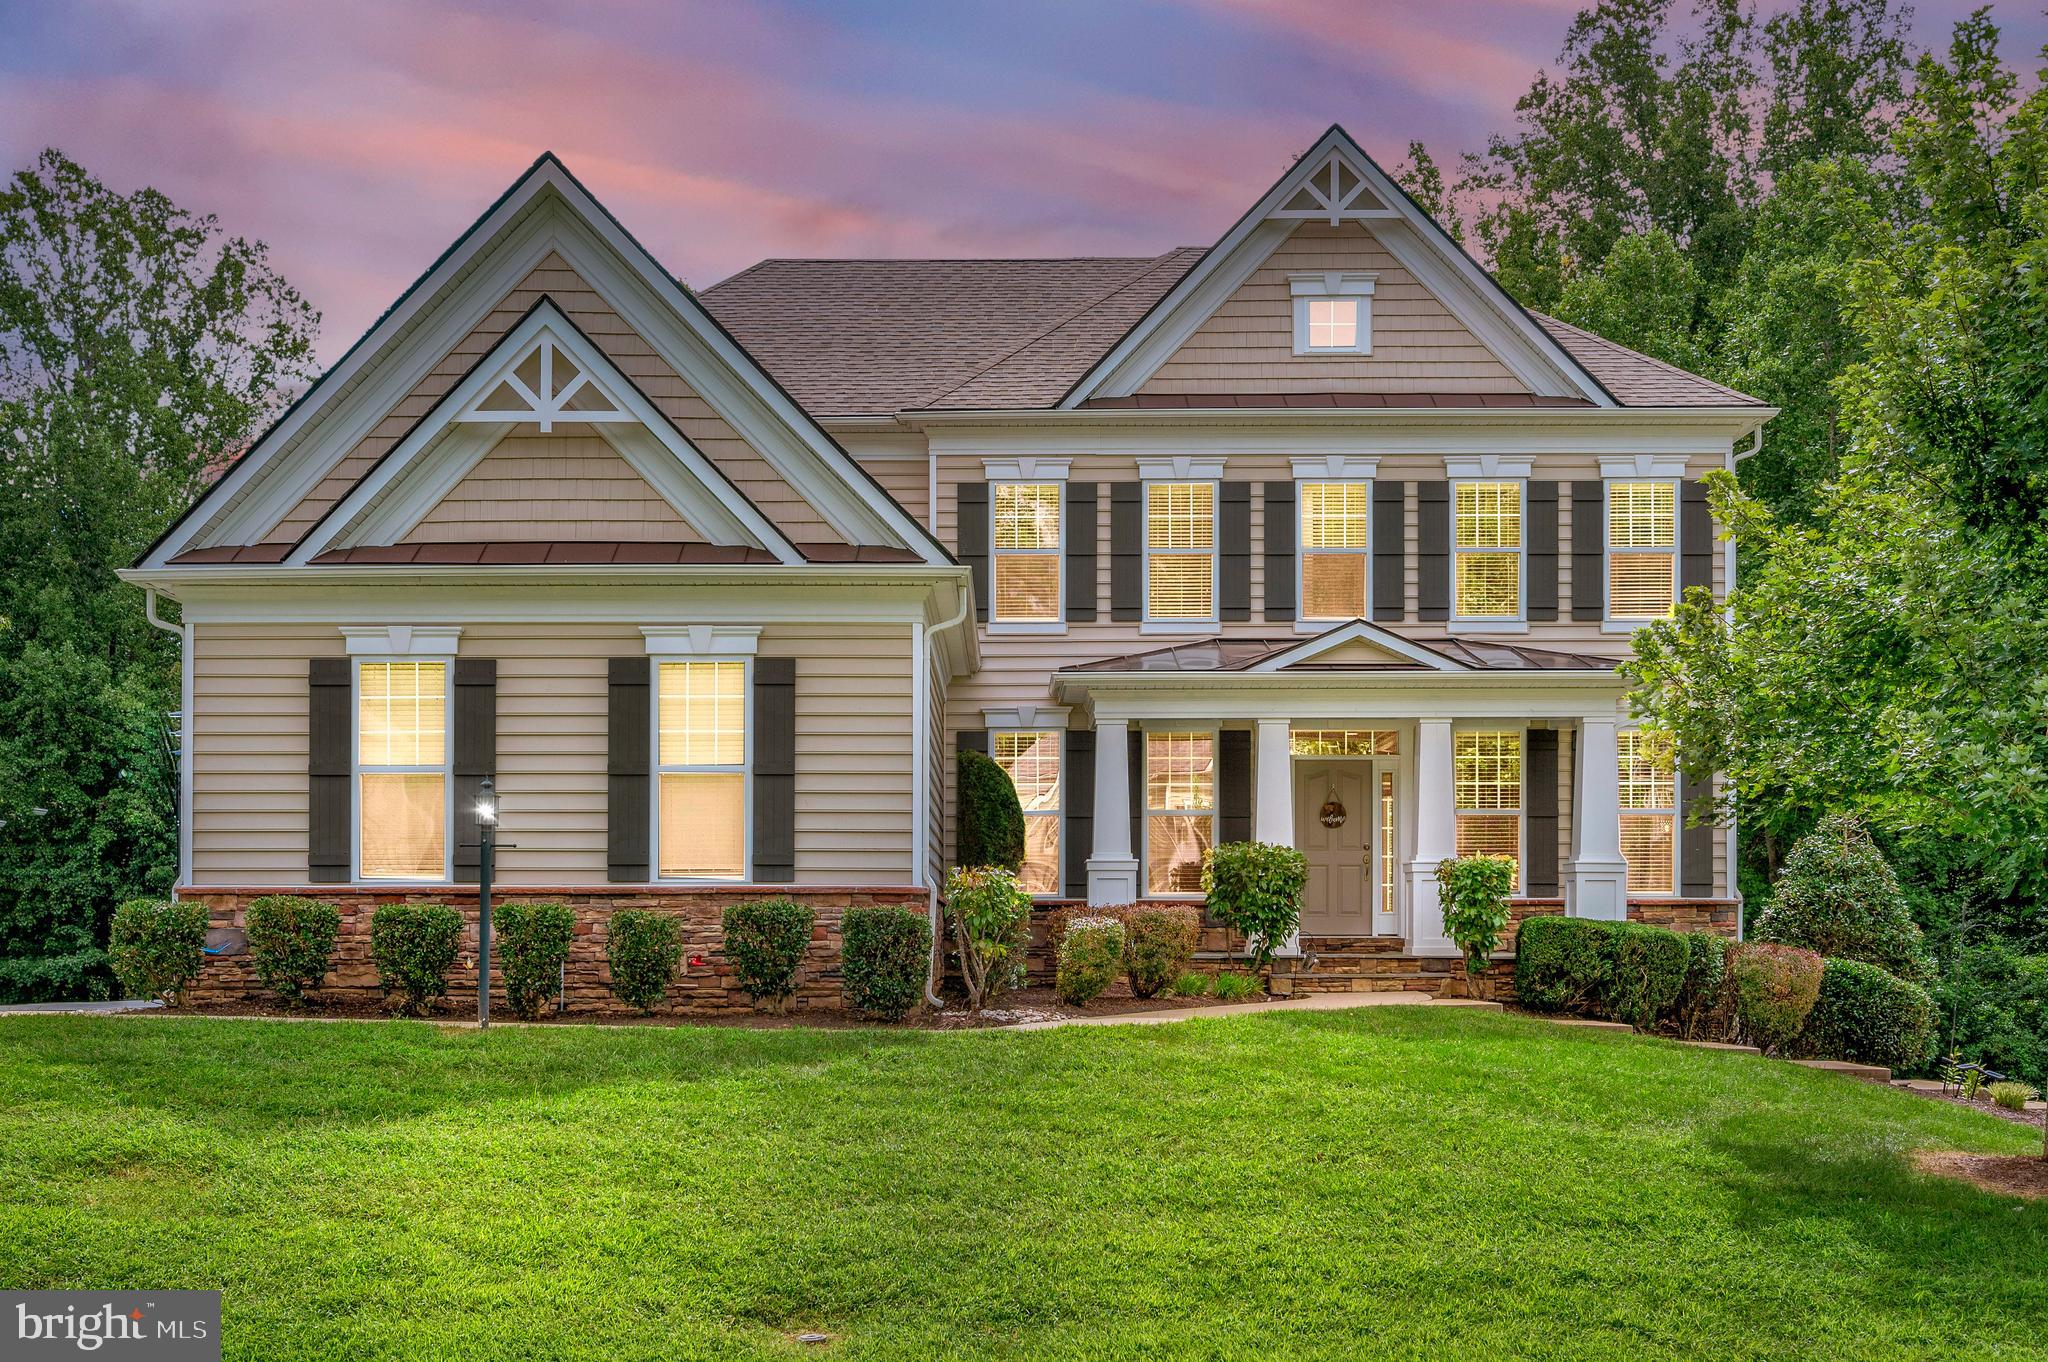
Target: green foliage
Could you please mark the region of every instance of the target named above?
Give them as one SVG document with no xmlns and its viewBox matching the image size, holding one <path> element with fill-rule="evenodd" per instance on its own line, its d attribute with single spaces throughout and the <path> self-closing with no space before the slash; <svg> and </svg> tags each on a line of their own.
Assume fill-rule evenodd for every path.
<svg viewBox="0 0 2048 1362">
<path fill-rule="evenodd" d="M 574 937 L 575 913 L 566 904 L 510 902 L 493 909 L 494 964 L 499 968 L 510 1008 L 519 1017 L 530 1021 L 541 1014 L 549 998 L 557 992 Z"/>
<path fill-rule="evenodd" d="M 1182 975 L 1200 942 L 1200 910 L 1192 905 L 1174 904 L 1170 905 L 1138 905 L 1120 916 L 1126 932 L 1125 965 L 1129 983 L 1135 998 L 1152 998 Z"/>
<path fill-rule="evenodd" d="M 998 763 L 983 753 L 964 748 L 958 753 L 956 839 L 959 862 L 966 867 L 997 867 L 1014 871 L 1021 867 L 1025 853 L 1025 830 L 1021 805 L 1014 783 Z"/>
<path fill-rule="evenodd" d="M 1821 956 L 1801 948 L 1765 943 L 1738 943 L 1728 952 L 1727 977 L 1735 1019 L 1743 1039 L 1768 1053 L 1777 1052 L 1797 1037 L 1818 999 L 1825 965 Z"/>
<path fill-rule="evenodd" d="M 683 958 L 678 916 L 644 909 L 626 909 L 613 912 L 607 925 L 606 956 L 612 994 L 646 1015 L 665 1001 L 667 990 Z"/>
<path fill-rule="evenodd" d="M 1557 306 L 1557 317 L 1603 337 L 1696 373 L 1711 367 L 1698 328 L 1706 306 L 1706 291 L 1693 262 L 1667 231 L 1657 228 L 1618 239 L 1597 269 L 1581 270 L 1567 283 Z"/>
<path fill-rule="evenodd" d="M 737 983 L 757 1005 L 764 1001 L 778 1010 L 797 987 L 797 977 L 810 944 L 815 914 L 808 906 L 784 898 L 728 905 L 723 914 L 724 951 Z"/>
<path fill-rule="evenodd" d="M 1955 952 L 1933 990 L 1939 1014 L 1953 1030 L 1952 1042 L 1956 1049 L 2000 1072 L 2016 1075 L 2038 1086 L 2048 1084 L 2048 954 L 2023 955 L 2005 942 L 1995 940 Z"/>
<path fill-rule="evenodd" d="M 1114 917 L 1084 917 L 1072 918 L 1058 944 L 1055 991 L 1061 1000 L 1072 1005 L 1084 1005 L 1099 996 L 1120 971 L 1123 963 L 1126 936 L 1123 924 Z"/>
<path fill-rule="evenodd" d="M 137 899 L 120 904 L 113 912 L 108 951 L 113 971 L 128 995 L 176 1001 L 201 972 L 207 925 L 206 909 L 198 902 Z"/>
<path fill-rule="evenodd" d="M 925 915 L 901 906 L 847 908 L 842 919 L 842 992 L 849 1007 L 864 1014 L 892 1022 L 901 1020 L 920 1002 L 929 969 L 931 942 L 930 924 Z"/>
<path fill-rule="evenodd" d="M 1264 994 L 1264 985 L 1258 975 L 1241 970 L 1227 969 L 1215 974 L 1210 990 L 1217 999 L 1224 1001 L 1238 1001 Z"/>
<path fill-rule="evenodd" d="M 1295 848 L 1257 842 L 1223 843 L 1214 847 L 1204 862 L 1202 884 L 1210 913 L 1224 925 L 1244 935 L 1252 952 L 1251 968 L 1255 974 L 1265 970 L 1275 949 L 1297 930 L 1307 878 L 1306 858 Z"/>
<path fill-rule="evenodd" d="M 1647 1030 L 1670 1010 L 1681 996 L 1691 956 L 1686 937 L 1670 929 L 1639 923 L 1617 922 L 1606 924 L 1611 965 L 1600 1005 L 1607 1017 Z"/>
<path fill-rule="evenodd" d="M 448 994 L 447 976 L 456 961 L 462 933 L 462 918 L 455 909 L 439 904 L 387 903 L 374 910 L 371 926 L 371 952 L 385 998 L 396 997 L 400 1011 L 410 1015 L 424 1015 L 431 1001 Z"/>
<path fill-rule="evenodd" d="M 1711 932 L 1684 933 L 1687 955 L 1685 973 L 1671 1011 L 1672 1018 L 1681 1036 L 1687 1038 L 1703 1038 L 1715 1032 L 1725 1000 L 1725 977 L 1727 954 L 1732 943 L 1726 938 Z"/>
<path fill-rule="evenodd" d="M 998 867 L 955 869 L 949 874 L 946 890 L 946 909 L 971 1010 L 979 1011 L 991 1004 L 1003 991 L 1021 984 L 1029 939 L 1031 899 L 1018 885 L 1014 872 Z"/>
<path fill-rule="evenodd" d="M 1896 876 L 1860 821 L 1852 816 L 1829 817 L 1795 845 L 1754 933 L 1758 940 L 1798 946 L 1830 957 L 1866 961 L 1902 977 L 1919 979 L 1930 975 L 1920 929 L 1911 918 Z"/>
<path fill-rule="evenodd" d="M 1606 924 L 1595 920 L 1548 914 L 1525 918 L 1516 930 L 1515 990 L 1520 1003 L 1538 1011 L 1581 1011 L 1595 1004 L 1606 992 L 1614 964 Z"/>
<path fill-rule="evenodd" d="M 2024 1083 L 2004 1081 L 1990 1084 L 1986 1093 L 1994 1104 L 2006 1110 L 2023 1113 L 2027 1101 L 2033 1097 L 2033 1090 Z"/>
<path fill-rule="evenodd" d="M 1199 971 L 1189 970 L 1181 972 L 1174 980 L 1171 988 L 1174 995 L 1180 997 L 1198 997 L 1207 996 L 1211 991 L 1213 984 L 1212 975 Z"/>
<path fill-rule="evenodd" d="M 245 931 L 252 968 L 263 985 L 295 1005 L 303 1002 L 308 991 L 318 988 L 328 971 L 340 928 L 341 914 L 334 904 L 294 896 L 270 895 L 252 901 L 245 912 Z"/>
<path fill-rule="evenodd" d="M 1506 857 L 1479 856 L 1441 860 L 1435 872 L 1440 891 L 1445 932 L 1463 954 L 1469 974 L 1480 974 L 1505 934 L 1510 921 L 1508 898 L 1514 887 L 1515 863 Z"/>
<path fill-rule="evenodd" d="M 1937 1019 L 1933 1001 L 1924 989 L 1898 978 L 1879 967 L 1862 961 L 1826 959 L 1819 995 L 1799 1037 L 1799 1049 L 1808 1055 L 1881 1065 L 1894 1069 L 1915 1069 L 1925 1064 L 1935 1051 Z"/>
</svg>

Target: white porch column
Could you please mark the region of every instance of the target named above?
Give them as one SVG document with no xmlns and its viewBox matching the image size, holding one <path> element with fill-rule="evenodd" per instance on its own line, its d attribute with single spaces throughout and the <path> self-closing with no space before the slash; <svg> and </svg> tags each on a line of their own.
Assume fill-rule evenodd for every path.
<svg viewBox="0 0 2048 1362">
<path fill-rule="evenodd" d="M 1449 719 L 1419 720 L 1415 760 L 1415 803 L 1416 837 L 1414 858 L 1407 863 L 1409 915 L 1408 952 L 1415 955 L 1458 955 L 1457 947 L 1445 935 L 1436 869 L 1439 862 L 1456 854 L 1452 727 Z"/>
<path fill-rule="evenodd" d="M 1567 861 L 1563 885 L 1567 915 L 1621 921 L 1627 917 L 1626 864 L 1620 852 L 1616 720 L 1612 714 L 1585 717 L 1580 720 L 1574 785 L 1577 798 L 1572 813 L 1574 855 Z"/>
<path fill-rule="evenodd" d="M 1256 725 L 1254 839 L 1259 842 L 1287 846 L 1295 846 L 1293 772 L 1290 740 L 1291 722 L 1284 719 L 1259 719 Z M 1282 956 L 1300 955 L 1298 930 L 1278 946 L 1275 953 Z"/>
<path fill-rule="evenodd" d="M 1087 892 L 1090 905 L 1107 905 L 1133 902 L 1139 896 L 1138 865 L 1130 840 L 1131 795 L 1128 776 L 1128 722 L 1120 720 L 1098 720 L 1095 726 L 1095 775 L 1092 852 L 1087 863 Z"/>
</svg>

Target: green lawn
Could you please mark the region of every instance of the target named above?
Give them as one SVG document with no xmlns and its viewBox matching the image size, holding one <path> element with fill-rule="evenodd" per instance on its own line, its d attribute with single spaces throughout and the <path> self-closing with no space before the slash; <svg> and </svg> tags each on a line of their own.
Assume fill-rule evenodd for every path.
<svg viewBox="0 0 2048 1362">
<path fill-rule="evenodd" d="M 1026 1034 L 506 1028 L 483 1035 L 413 1024 L 310 1024 L 60 1018 L 0 1018 L 0 1286 L 223 1287 L 229 1358 L 672 1358 L 1659 1357 L 2048 1357 L 2048 1204 L 2023 1204 L 1913 1175 L 1901 1158 L 1918 1146 L 2025 1152 L 2040 1136 L 1991 1118 L 1776 1062 L 1467 1011 L 1389 1008 Z M 827 1350 L 786 1341 L 807 1328 L 838 1336 Z"/>
</svg>

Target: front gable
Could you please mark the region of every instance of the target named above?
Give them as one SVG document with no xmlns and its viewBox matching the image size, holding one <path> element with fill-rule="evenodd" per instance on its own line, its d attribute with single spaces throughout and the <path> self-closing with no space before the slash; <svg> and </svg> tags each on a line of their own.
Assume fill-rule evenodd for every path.
<svg viewBox="0 0 2048 1362">
<path fill-rule="evenodd" d="M 1312 637 L 1295 646 L 1275 652 L 1248 669 L 1254 672 L 1276 672 L 1299 668 L 1383 668 L 1420 669 L 1448 672 L 1464 672 L 1470 668 L 1437 651 L 1365 620 L 1354 620 Z"/>
</svg>

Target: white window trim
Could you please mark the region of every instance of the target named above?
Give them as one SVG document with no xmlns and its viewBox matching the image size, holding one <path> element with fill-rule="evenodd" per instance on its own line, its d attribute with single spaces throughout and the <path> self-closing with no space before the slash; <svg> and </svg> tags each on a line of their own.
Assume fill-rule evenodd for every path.
<svg viewBox="0 0 2048 1362">
<path fill-rule="evenodd" d="M 1527 613 L 1528 562 L 1527 487 L 1527 461 L 1522 461 L 1523 471 L 1518 475 L 1505 471 L 1493 474 L 1472 474 L 1453 478 L 1450 485 L 1451 539 L 1450 588 L 1452 612 L 1445 632 L 1453 634 L 1528 633 Z M 1466 483 L 1513 483 L 1517 489 L 1520 532 L 1518 545 L 1512 551 L 1517 559 L 1517 603 L 1515 616 L 1468 616 L 1458 613 L 1458 560 L 1461 554 L 1503 554 L 1511 551 L 1504 549 L 1461 549 L 1458 544 L 1457 523 L 1458 490 Z"/>
<path fill-rule="evenodd" d="M 718 654 L 654 653 L 654 636 L 649 631 L 650 726 L 649 873 L 651 883 L 694 885 L 741 885 L 754 883 L 753 759 L 756 748 L 753 729 L 753 651 Z M 743 761 L 740 765 L 664 765 L 660 759 L 660 715 L 661 687 L 660 666 L 665 662 L 734 662 L 742 665 Z M 742 824 L 743 867 L 740 876 L 664 876 L 661 872 L 661 777 L 665 774 L 711 773 L 716 774 L 736 772 L 743 775 L 741 812 Z"/>
<path fill-rule="evenodd" d="M 1295 467 L 1296 505 L 1295 516 L 1295 599 L 1297 604 L 1295 631 L 1301 634 L 1321 634 L 1350 620 L 1370 620 L 1374 569 L 1372 558 L 1376 546 L 1373 519 L 1373 487 L 1377 460 L 1354 460 L 1347 463 L 1368 463 L 1375 466 L 1362 476 L 1303 475 L 1302 461 L 1297 460 Z M 1306 545 L 1301 526 L 1306 504 L 1302 489 L 1311 484 L 1359 484 L 1366 489 L 1368 540 L 1366 548 L 1312 549 Z M 1359 614 L 1343 617 L 1312 617 L 1307 614 L 1305 571 L 1305 559 L 1311 552 L 1322 554 L 1352 554 L 1364 559 L 1362 596 Z M 1339 461 L 1333 457 L 1328 463 L 1335 466 Z"/>
<path fill-rule="evenodd" d="M 1670 558 L 1672 598 L 1674 613 L 1680 590 L 1679 519 L 1681 514 L 1682 478 L 1682 461 L 1659 461 L 1679 463 L 1679 474 L 1672 474 L 1662 470 L 1651 476 L 1614 472 L 1610 466 L 1621 461 L 1602 459 L 1603 489 L 1599 529 L 1602 540 L 1603 618 L 1601 629 L 1604 634 L 1630 635 L 1645 625 L 1670 616 L 1643 618 L 1618 618 L 1613 615 L 1612 559 L 1617 550 L 1608 542 L 1609 518 L 1612 512 L 1614 486 L 1618 483 L 1663 483 L 1672 486 L 1673 506 L 1673 542 L 1669 548 L 1632 548 L 1620 551 L 1633 554 L 1666 553 Z M 1578 533 L 1577 510 L 1574 506 L 1573 534 Z"/>
<path fill-rule="evenodd" d="M 460 630 L 414 631 L 405 626 L 391 626 L 391 638 L 401 651 L 368 652 L 357 648 L 358 636 L 384 635 L 385 629 L 365 630 L 344 629 L 352 661 L 350 701 L 351 749 L 350 800 L 351 838 L 351 883 L 377 886 L 452 885 L 455 843 L 453 759 L 454 741 L 454 636 Z M 361 781 L 365 772 L 361 757 L 361 666 L 393 662 L 438 662 L 444 665 L 444 709 L 443 760 L 439 766 L 377 766 L 370 768 L 371 774 L 442 774 L 444 785 L 444 864 L 439 878 L 364 877 L 362 870 L 362 814 Z M 412 648 L 412 638 L 398 639 L 401 629 L 409 635 L 420 633 L 438 634 L 451 651 L 431 653 Z"/>
<path fill-rule="evenodd" d="M 1143 508 L 1140 527 L 1143 538 L 1142 607 L 1141 634 L 1206 634 L 1215 632 L 1220 624 L 1220 495 L 1222 459 L 1191 461 L 1184 457 L 1176 460 L 1141 460 Z M 1152 562 L 1155 553 L 1171 556 L 1191 556 L 1196 550 L 1153 549 L 1150 543 L 1150 489 L 1154 483 L 1208 484 L 1211 500 L 1212 543 L 1208 551 L 1211 573 L 1211 613 L 1202 619 L 1155 618 L 1151 612 L 1150 581 Z M 1156 471 L 1161 462 L 1174 466 L 1191 466 L 1192 477 Z"/>
<path fill-rule="evenodd" d="M 1453 847 L 1456 847 L 1456 826 L 1462 815 L 1483 816 L 1503 811 L 1464 810 L 1458 807 L 1456 785 L 1456 742 L 1459 734 L 1512 732 L 1519 733 L 1521 780 L 1517 811 L 1517 855 L 1515 882 L 1509 897 L 1518 899 L 1527 897 L 1528 827 L 1528 724 L 1475 720 L 1453 723 L 1452 750 L 1453 769 L 1451 774 L 1453 821 Z"/>
<path fill-rule="evenodd" d="M 1066 804 L 1068 747 L 1066 739 L 1065 715 L 1061 712 L 1058 723 L 1037 724 L 1009 723 L 988 727 L 989 757 L 995 761 L 996 737 L 1003 733 L 1035 732 L 1056 734 L 1059 746 L 1059 784 L 1056 807 L 1051 810 L 1023 810 L 1022 815 L 1027 823 L 1034 818 L 1051 818 L 1058 823 L 1053 889 L 1048 893 L 1030 895 L 1035 901 L 1064 898 L 1068 832 Z M 1027 712 L 1019 710 L 1012 713 L 1023 714 Z"/>
<path fill-rule="evenodd" d="M 1367 271 L 1294 272 L 1288 276 L 1293 318 L 1293 353 L 1303 357 L 1351 357 L 1372 355 L 1372 302 L 1378 273 Z M 1355 299 L 1358 304 L 1356 344 L 1346 347 L 1309 345 L 1309 302 L 1335 298 Z"/>
<path fill-rule="evenodd" d="M 1183 733 L 1209 736 L 1212 742 L 1212 755 L 1220 764 L 1220 727 L 1213 724 L 1163 722 L 1159 725 L 1140 727 L 1142 759 L 1140 763 L 1138 789 L 1130 793 L 1138 802 L 1141 810 L 1138 843 L 1133 852 L 1138 862 L 1138 889 L 1140 898 L 1167 901 L 1203 902 L 1207 897 L 1203 892 L 1155 893 L 1150 890 L 1150 822 L 1154 816 L 1180 816 L 1202 813 L 1197 810 L 1152 809 L 1149 802 L 1149 738 L 1155 733 Z M 1220 770 L 1212 778 L 1212 803 L 1206 814 L 1211 820 L 1211 848 L 1215 847 L 1220 826 Z"/>
<path fill-rule="evenodd" d="M 1682 836 L 1683 826 L 1680 799 L 1681 776 L 1674 763 L 1672 775 L 1672 802 L 1667 809 L 1633 810 L 1624 806 L 1618 808 L 1618 817 L 1634 813 L 1664 814 L 1670 817 L 1672 830 L 1671 887 L 1664 891 L 1638 891 L 1626 885 L 1626 871 L 1624 875 L 1624 888 L 1627 899 L 1675 899 L 1681 897 L 1684 881 L 1682 859 L 1683 845 Z M 1617 728 L 1617 737 L 1641 731 L 1639 726 L 1630 725 Z M 1617 783 L 1621 777 L 1617 769 Z M 1617 741 L 1618 759 L 1620 745 Z"/>
<path fill-rule="evenodd" d="M 1068 527 L 1067 460 L 1027 459 L 1009 461 L 987 460 L 984 467 L 995 468 L 1008 465 L 1019 474 L 989 481 L 989 616 L 984 629 L 990 635 L 1065 635 L 1068 631 L 1065 615 L 1065 564 Z M 1050 549 L 1023 550 L 999 548 L 996 543 L 995 524 L 996 489 L 1003 485 L 1034 485 L 1053 484 L 1058 487 L 1058 521 L 1054 546 Z M 998 559 L 1004 555 L 1030 557 L 1052 556 L 1056 566 L 1055 605 L 1059 617 L 1049 620 L 1000 620 L 996 615 L 998 597 L 995 589 Z M 1056 464 L 1059 476 L 1038 476 L 1036 471 Z M 1022 476 L 1025 467 L 1034 470 L 1033 476 Z"/>
</svg>

